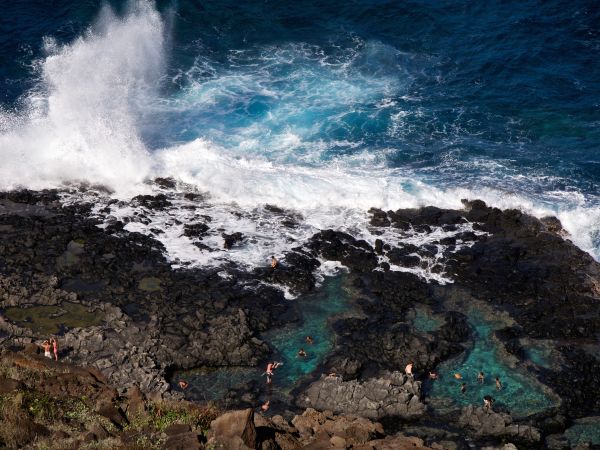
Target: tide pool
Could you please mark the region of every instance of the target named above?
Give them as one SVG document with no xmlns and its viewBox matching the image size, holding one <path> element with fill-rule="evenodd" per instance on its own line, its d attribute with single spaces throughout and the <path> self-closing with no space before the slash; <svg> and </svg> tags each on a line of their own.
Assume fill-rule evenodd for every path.
<svg viewBox="0 0 600 450">
<path fill-rule="evenodd" d="M 557 401 L 548 393 L 540 383 L 511 366 L 500 353 L 498 343 L 493 337 L 493 330 L 503 327 L 501 323 L 491 322 L 485 318 L 481 312 L 472 309 L 465 313 L 473 330 L 473 346 L 463 357 L 453 359 L 442 364 L 439 368 L 440 379 L 434 382 L 430 392 L 432 406 L 442 412 L 471 404 L 483 406 L 483 397 L 490 394 L 495 400 L 494 406 L 507 408 L 515 416 L 527 416 L 557 405 Z M 477 377 L 480 371 L 484 373 L 484 383 L 478 383 Z M 498 376 L 502 384 L 501 390 L 496 389 L 495 380 Z M 466 383 L 466 391 L 461 393 L 461 383 Z M 455 378 L 455 374 L 460 374 L 462 379 Z"/>
<path fill-rule="evenodd" d="M 350 297 L 344 286 L 344 277 L 327 278 L 321 288 L 314 293 L 291 301 L 297 302 L 302 316 L 302 324 L 291 324 L 285 327 L 269 331 L 263 335 L 262 339 L 269 343 L 274 350 L 273 359 L 284 364 L 274 371 L 273 382 L 267 393 L 270 398 L 285 398 L 297 383 L 315 371 L 323 359 L 331 350 L 335 344 L 335 337 L 328 320 L 348 309 Z M 230 389 L 242 388 L 246 383 L 257 382 L 267 387 L 264 372 L 266 363 L 258 367 L 207 368 L 175 374 L 174 383 L 179 379 L 184 379 L 190 383 L 185 395 L 189 398 L 200 401 L 221 400 Z M 298 352 L 302 347 L 308 356 L 304 357 L 298 356 Z M 312 337 L 313 345 L 306 342 L 306 336 Z"/>
<path fill-rule="evenodd" d="M 412 321 L 414 327 L 417 331 L 426 332 L 431 332 L 435 331 L 443 325 L 444 321 L 439 317 L 432 315 L 429 311 L 422 307 L 416 307 L 414 310 L 414 317 Z"/>
<path fill-rule="evenodd" d="M 566 430 L 565 434 L 569 440 L 570 444 L 574 446 L 579 444 L 588 443 L 588 442 L 594 445 L 600 445 L 600 417 L 596 416 L 597 417 L 587 417 L 582 419 L 576 420 L 574 425 Z"/>
</svg>

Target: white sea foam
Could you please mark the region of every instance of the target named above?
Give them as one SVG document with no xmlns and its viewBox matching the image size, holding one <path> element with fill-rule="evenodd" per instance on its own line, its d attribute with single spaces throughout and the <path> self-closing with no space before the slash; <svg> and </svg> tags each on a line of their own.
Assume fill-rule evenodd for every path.
<svg viewBox="0 0 600 450">
<path fill-rule="evenodd" d="M 538 216 L 557 215 L 577 245 L 598 257 L 600 209 L 588 204 L 581 195 L 553 191 L 545 197 L 493 188 L 434 187 L 406 169 L 387 169 L 388 148 L 369 149 L 346 121 L 353 113 L 374 116 L 411 100 L 404 89 L 411 81 L 411 58 L 384 44 L 363 42 L 334 59 L 317 47 L 294 43 L 252 51 L 231 51 L 228 70 L 217 69 L 201 54 L 191 70 L 177 75 L 186 85 L 174 98 L 160 98 L 160 82 L 165 78 L 165 27 L 159 14 L 150 3 L 140 1 L 121 19 L 106 9 L 94 27 L 69 45 L 60 46 L 47 39 L 48 56 L 39 62 L 40 83 L 26 98 L 27 107 L 19 114 L 0 112 L 0 189 L 58 187 L 75 181 L 105 185 L 121 200 L 152 190 L 144 181 L 157 176 L 173 176 L 186 189 L 210 194 L 207 201 L 198 205 L 172 193 L 174 206 L 160 213 L 114 203 L 109 215 L 128 221 L 126 229 L 155 235 L 163 242 L 174 265 L 224 265 L 228 260 L 251 266 L 263 265 L 271 254 L 281 255 L 317 231 L 329 228 L 340 229 L 373 243 L 376 236 L 368 233 L 368 208 L 395 209 L 434 205 L 447 208 L 462 208 L 460 198 L 481 198 L 493 206 L 519 208 Z M 201 250 L 183 234 L 183 224 L 202 220 L 202 213 L 212 216 L 211 231 L 201 242 L 214 251 Z M 281 217 L 264 211 L 265 203 L 281 206 L 301 217 L 293 228 L 283 226 Z M 399 111 L 392 115 L 390 134 L 411 133 L 407 113 Z M 242 231 L 248 238 L 242 246 L 224 251 L 222 232 Z M 224 126 L 221 119 L 241 102 L 248 116 L 233 125 Z M 173 135 L 161 148 L 148 148 L 143 137 L 149 133 Z M 421 275 L 444 282 L 443 274 L 430 273 L 436 258 L 416 270 Z M 502 171 L 499 161 L 477 160 L 477 170 Z M 385 238 L 423 242 L 430 237 L 398 235 Z M 325 139 L 319 123 L 332 127 L 340 135 Z M 347 155 L 332 157 L 327 154 L 331 148 L 349 150 Z M 376 71 L 368 70 L 364 61 L 379 61 Z M 443 168 L 450 171 L 457 158 L 449 158 Z M 109 199 L 94 196 L 100 207 Z M 273 86 L 285 83 L 287 88 L 278 92 Z M 84 201 L 81 197 L 71 196 L 68 201 Z M 191 130 L 193 138 L 180 137 Z"/>
</svg>

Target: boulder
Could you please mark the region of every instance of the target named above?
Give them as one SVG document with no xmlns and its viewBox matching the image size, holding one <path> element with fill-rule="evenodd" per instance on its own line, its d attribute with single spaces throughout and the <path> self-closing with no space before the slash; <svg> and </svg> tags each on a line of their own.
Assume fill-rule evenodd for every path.
<svg viewBox="0 0 600 450">
<path fill-rule="evenodd" d="M 254 410 L 250 408 L 248 409 L 229 412 L 224 414 L 211 422 L 209 442 L 213 442 L 216 446 L 221 445 L 228 449 L 235 450 L 255 449 L 257 445 L 257 438 L 256 429 L 254 423 Z"/>
<path fill-rule="evenodd" d="M 378 419 L 388 416 L 400 417 L 406 419 L 412 419 L 422 416 L 426 410 L 425 406 L 419 399 L 420 395 L 421 383 L 409 378 L 402 374 L 395 372 L 387 378 L 371 379 L 361 382 L 355 380 L 345 381 L 338 377 L 321 376 L 321 379 L 311 384 L 308 388 L 297 400 L 298 406 L 312 408 L 323 411 L 328 410 L 338 413 L 355 415 L 372 419 Z"/>
</svg>

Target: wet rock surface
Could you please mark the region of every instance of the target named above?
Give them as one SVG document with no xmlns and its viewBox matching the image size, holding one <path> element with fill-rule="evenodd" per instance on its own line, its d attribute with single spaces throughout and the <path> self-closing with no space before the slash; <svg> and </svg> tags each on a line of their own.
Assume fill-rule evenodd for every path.
<svg viewBox="0 0 600 450">
<path fill-rule="evenodd" d="M 417 419 L 465 430 L 476 438 L 514 439 L 518 442 L 558 442 L 572 419 L 600 414 L 600 364 L 597 332 L 600 327 L 600 265 L 564 238 L 564 231 L 555 217 L 539 220 L 515 210 L 502 211 L 478 201 L 466 201 L 464 210 L 446 210 L 432 207 L 393 211 L 371 210 L 371 225 L 380 236 L 373 245 L 341 231 L 323 230 L 284 255 L 276 269 L 267 266 L 249 271 L 230 263 L 223 269 L 173 269 L 164 256 L 165 247 L 152 237 L 123 230 L 124 222 L 115 219 L 104 224 L 90 217 L 90 205 L 63 206 L 56 191 L 0 193 L 0 312 L 10 307 L 83 305 L 88 311 L 102 317 L 102 324 L 61 329 L 60 360 L 93 366 L 109 383 L 174 397 L 166 378 L 173 370 L 209 366 L 253 366 L 264 363 L 273 351 L 261 333 L 299 320 L 277 284 L 297 295 L 311 291 L 316 285 L 315 271 L 323 261 L 336 261 L 349 268 L 356 313 L 332 321 L 337 343 L 318 370 L 324 373 L 335 372 L 340 378 L 318 380 L 296 392 L 309 398 L 312 407 L 378 418 L 392 416 Z M 533 418 L 516 424 L 505 414 L 481 416 L 476 407 L 453 418 L 439 417 L 427 409 L 426 392 L 408 392 L 408 402 L 397 401 L 392 408 L 384 399 L 403 397 L 406 382 L 385 386 L 384 378 L 412 361 L 417 378 L 468 348 L 472 333 L 463 313 L 449 306 L 457 292 L 488 304 L 492 310 L 509 314 L 514 324 L 495 333 L 506 351 L 526 363 L 526 351 L 521 344 L 523 338 L 553 341 L 563 364 L 532 368 L 531 375 L 551 388 L 563 401 L 550 418 Z M 38 344 L 46 337 L 0 314 L 0 342 L 4 346 Z M 418 331 L 410 320 L 409 311 L 424 304 L 444 321 L 436 331 Z M 427 237 L 437 229 L 455 233 L 420 246 L 389 238 L 388 230 L 418 232 Z M 208 215 L 199 222 L 183 224 L 183 233 L 199 243 L 215 226 Z M 173 206 L 173 200 L 168 195 L 138 196 L 132 202 L 151 211 Z M 293 229 L 303 218 L 271 204 L 268 209 Z M 223 233 L 224 247 L 231 249 L 244 244 L 245 235 L 237 231 Z M 454 284 L 446 286 L 419 276 L 422 270 L 447 276 Z M 345 437 L 316 432 L 311 439 L 341 446 Z M 281 437 L 292 448 L 299 435 Z M 4 378 L 0 389 L 12 389 L 13 380 Z M 381 439 L 381 448 L 390 448 L 390 436 Z M 191 436 L 173 439 L 173 449 Z"/>
</svg>

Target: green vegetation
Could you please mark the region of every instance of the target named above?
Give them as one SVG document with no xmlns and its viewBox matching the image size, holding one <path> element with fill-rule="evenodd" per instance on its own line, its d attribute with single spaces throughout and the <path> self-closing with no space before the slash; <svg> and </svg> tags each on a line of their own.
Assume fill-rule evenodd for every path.
<svg viewBox="0 0 600 450">
<path fill-rule="evenodd" d="M 99 311 L 89 312 L 86 306 L 79 304 L 66 302 L 59 306 L 37 306 L 28 308 L 12 307 L 8 308 L 4 311 L 4 315 L 11 321 L 23 326 L 30 328 L 35 333 L 46 336 L 55 334 L 59 332 L 61 327 L 71 328 L 92 326 L 101 324 L 104 319 L 104 314 Z"/>
<path fill-rule="evenodd" d="M 84 396 L 76 396 L 61 389 L 57 379 L 65 379 L 72 387 L 80 392 L 87 392 L 86 383 L 96 384 L 94 377 L 88 378 L 83 374 L 73 379 L 68 366 L 59 369 L 50 369 L 39 363 L 46 362 L 22 355 L 14 357 L 7 353 L 8 358 L 0 358 L 0 382 L 13 383 L 15 379 L 21 383 L 15 384 L 12 392 L 0 396 L 0 449 L 11 449 L 30 448 L 36 450 L 61 450 L 67 448 L 96 449 L 159 450 L 166 440 L 165 429 L 174 424 L 187 424 L 197 435 L 206 435 L 211 423 L 221 412 L 213 405 L 201 406 L 186 402 L 168 401 L 146 402 L 137 415 L 128 414 L 128 422 L 122 430 L 105 417 L 97 413 L 98 401 Z M 113 407 L 129 411 L 131 406 L 127 398 L 116 398 Z"/>
</svg>

